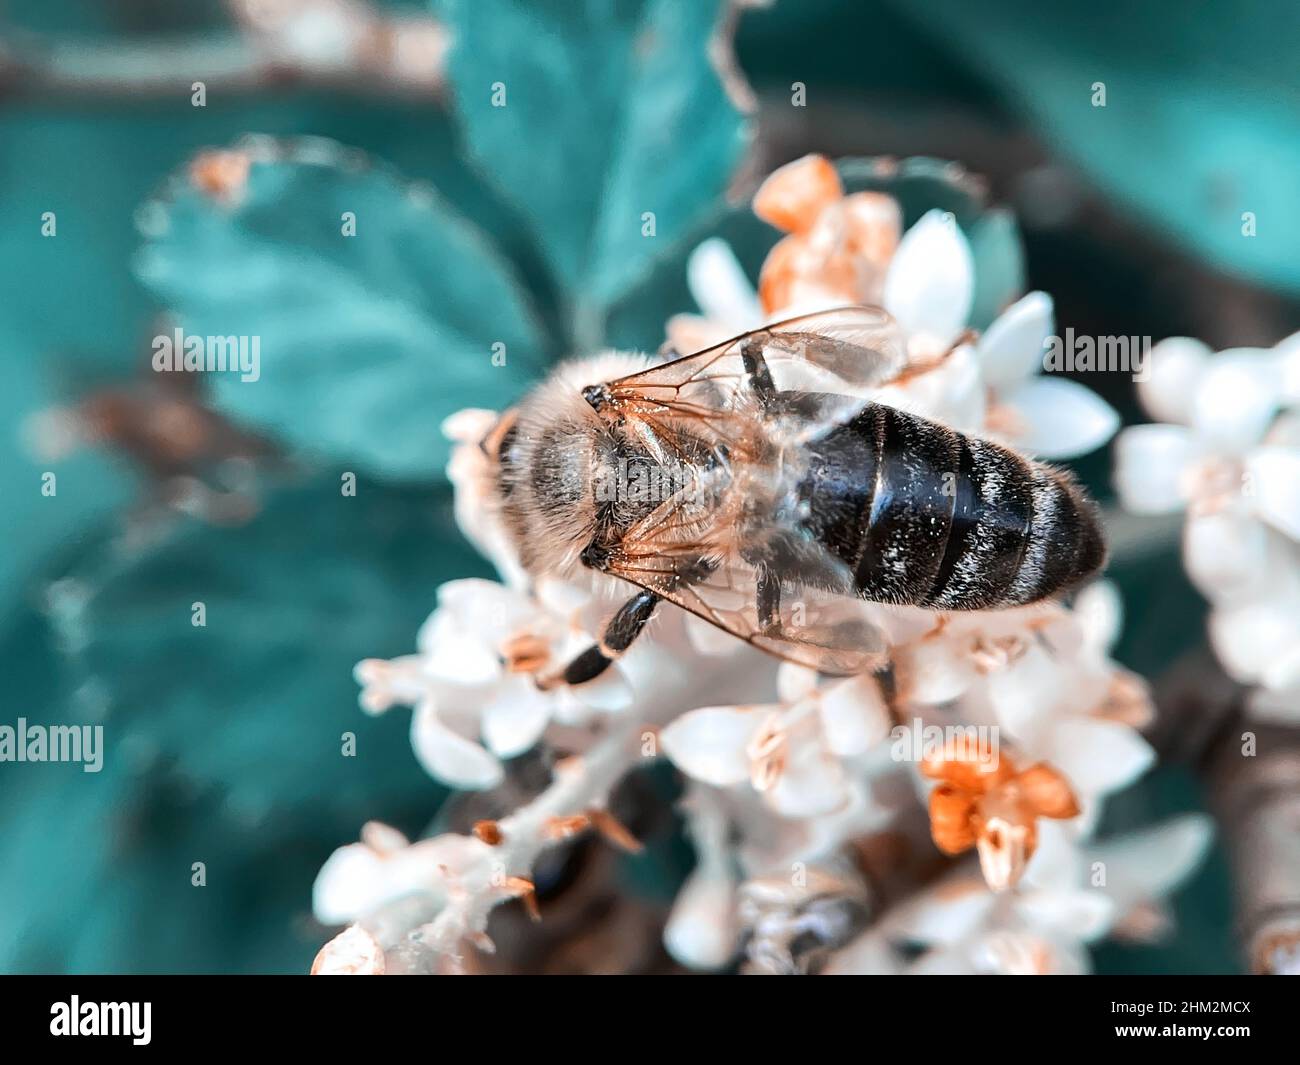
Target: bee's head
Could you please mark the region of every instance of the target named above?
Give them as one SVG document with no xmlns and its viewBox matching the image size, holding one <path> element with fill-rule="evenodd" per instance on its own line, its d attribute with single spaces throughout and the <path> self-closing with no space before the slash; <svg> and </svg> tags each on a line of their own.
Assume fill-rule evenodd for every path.
<svg viewBox="0 0 1300 1065">
<path fill-rule="evenodd" d="M 644 367 L 645 360 L 638 356 L 609 354 L 563 365 L 512 409 L 503 414 L 479 444 L 492 469 L 496 500 L 506 531 L 524 567 L 531 572 L 566 575 L 574 571 L 597 530 L 599 515 L 594 485 L 601 469 L 610 463 L 616 445 L 608 426 L 584 396 L 584 390 Z"/>
</svg>

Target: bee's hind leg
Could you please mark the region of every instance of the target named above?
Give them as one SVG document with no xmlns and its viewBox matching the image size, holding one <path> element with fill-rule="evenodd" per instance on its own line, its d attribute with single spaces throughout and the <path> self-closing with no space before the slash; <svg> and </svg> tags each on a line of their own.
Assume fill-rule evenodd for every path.
<svg viewBox="0 0 1300 1065">
<path fill-rule="evenodd" d="M 740 353 L 750 388 L 764 408 L 768 408 L 776 400 L 777 392 L 763 352 L 763 345 L 750 340 L 743 343 Z"/>
<path fill-rule="evenodd" d="M 768 570 L 764 570 L 759 573 L 757 580 L 757 611 L 760 624 L 765 632 L 774 633 L 781 628 L 780 607 L 780 580 Z"/>
<path fill-rule="evenodd" d="M 613 661 L 626 651 L 645 628 L 653 616 L 660 600 L 656 593 L 644 589 L 622 605 L 606 625 L 599 643 L 592 645 L 571 660 L 559 674 L 538 682 L 544 688 L 553 687 L 557 680 L 569 685 L 578 685 L 594 679 L 605 671 Z"/>
</svg>

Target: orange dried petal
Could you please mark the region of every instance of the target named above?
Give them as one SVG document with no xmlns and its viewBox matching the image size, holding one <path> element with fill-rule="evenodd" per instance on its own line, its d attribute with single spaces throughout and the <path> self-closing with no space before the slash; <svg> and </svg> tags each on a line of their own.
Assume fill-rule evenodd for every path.
<svg viewBox="0 0 1300 1065">
<path fill-rule="evenodd" d="M 771 249 L 760 274 L 759 297 L 765 313 L 774 314 L 803 302 L 842 300 L 846 303 L 863 302 L 863 273 L 857 260 L 845 249 L 835 250 L 815 232 L 786 237 Z"/>
<path fill-rule="evenodd" d="M 929 800 L 929 810 L 932 838 L 940 850 L 948 854 L 957 854 L 970 848 L 976 841 L 976 833 L 971 820 L 976 800 L 973 795 L 943 783 L 931 792 Z"/>
<path fill-rule="evenodd" d="M 590 822 L 607 841 L 627 853 L 640 853 L 643 849 L 643 845 L 619 820 L 606 810 L 593 809 L 588 811 Z"/>
<path fill-rule="evenodd" d="M 833 164 L 823 155 L 810 154 L 777 169 L 762 183 L 753 200 L 753 210 L 757 216 L 784 231 L 791 233 L 803 232 L 812 227 L 820 212 L 843 196 L 843 188 Z"/>
<path fill-rule="evenodd" d="M 1044 763 L 1038 763 L 1027 768 L 1016 777 L 1016 784 L 1027 807 L 1036 815 L 1056 819 L 1067 819 L 1077 816 L 1080 811 L 1077 800 L 1067 780 L 1054 768 Z"/>
<path fill-rule="evenodd" d="M 884 193 L 860 192 L 846 197 L 843 202 L 845 232 L 849 247 L 853 253 L 865 260 L 882 273 L 892 259 L 901 238 L 902 217 L 898 202 Z"/>
<path fill-rule="evenodd" d="M 237 150 L 206 150 L 197 154 L 189 164 L 189 177 L 193 186 L 214 199 L 225 202 L 234 202 L 242 195 L 248 180 L 252 159 L 248 152 Z"/>
<path fill-rule="evenodd" d="M 951 742 L 937 752 L 929 752 L 922 759 L 921 770 L 924 775 L 977 795 L 985 792 L 1010 780 L 1016 771 L 1010 759 L 966 743 Z"/>
<path fill-rule="evenodd" d="M 542 825 L 542 834 L 549 839 L 560 840 L 569 838 L 583 831 L 590 826 L 591 820 L 584 814 L 548 817 Z"/>
</svg>

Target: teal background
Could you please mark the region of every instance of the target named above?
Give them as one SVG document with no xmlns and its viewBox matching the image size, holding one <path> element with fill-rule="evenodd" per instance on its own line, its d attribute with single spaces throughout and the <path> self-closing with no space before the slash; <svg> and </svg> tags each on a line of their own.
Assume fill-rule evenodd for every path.
<svg viewBox="0 0 1300 1065">
<path fill-rule="evenodd" d="M 189 89 L 141 100 L 49 98 L 0 80 L 0 515 L 0 645 L 5 721 L 103 721 L 110 751 L 98 776 L 71 766 L 0 766 L 0 971 L 302 972 L 328 932 L 310 918 L 310 884 L 323 859 L 373 817 L 419 833 L 446 794 L 413 761 L 404 711 L 371 720 L 357 710 L 353 662 L 407 652 L 442 580 L 489 572 L 453 527 L 438 421 L 464 405 L 504 405 L 559 356 L 606 341 L 654 349 L 669 314 L 692 309 L 682 273 L 686 253 L 703 235 L 728 235 L 752 277 L 776 235 L 725 194 L 752 141 L 756 173 L 801 154 L 957 158 L 989 180 L 983 200 L 934 180 L 920 163 L 896 189 L 910 216 L 943 202 L 980 243 L 981 279 L 1050 291 L 1061 323 L 1081 333 L 1200 336 L 1219 345 L 1272 342 L 1300 327 L 1299 11 L 1293 3 L 1144 5 L 993 3 L 805 0 L 745 14 L 736 53 L 762 104 L 756 122 L 740 116 L 717 87 L 702 44 L 713 4 L 464 1 L 433 5 L 460 33 L 449 102 L 415 102 L 284 87 L 189 104 Z M 167 310 L 199 332 L 257 332 L 288 353 L 256 391 L 230 383 L 211 398 L 220 411 L 286 445 L 293 468 L 266 478 L 260 515 L 235 529 L 180 519 L 157 543 L 125 555 L 115 544 L 144 490 L 140 468 L 110 449 L 39 463 L 20 444 L 30 414 L 137 375 L 158 315 Z M 230 33 L 220 3 L 19 1 L 6 4 L 0 34 L 19 55 L 47 40 L 105 42 Z M 1203 608 L 1167 543 L 1115 564 L 1129 614 L 1120 659 L 1151 677 L 1202 639 Z M 331 138 L 376 160 L 362 174 L 282 168 L 258 172 L 240 209 L 223 215 L 174 178 L 197 149 L 230 144 L 245 133 Z M 1236 969 L 1227 865 L 1218 851 L 1176 899 L 1180 930 L 1161 948 L 1103 947 L 1103 971 L 1212 972 Z M 1163 767 L 1112 804 L 1108 830 L 1205 805 L 1203 786 L 1187 766 Z M 663 898 L 689 867 L 689 850 L 669 838 L 657 859 L 628 865 L 628 889 Z M 322 266 L 322 235 L 343 209 L 358 210 L 366 255 Z M 498 124 L 484 88 L 504 66 L 518 105 Z M 149 239 L 136 226 L 140 205 L 162 198 L 170 228 Z M 1107 453 L 1077 463 L 1090 488 L 1109 499 Z M 653 202 L 660 234 L 650 245 L 623 222 Z M 1127 421 L 1142 420 L 1125 380 L 1104 385 Z M 511 355 L 506 373 L 477 356 L 502 337 Z M 341 472 L 359 472 L 358 499 L 339 497 Z M 342 731 L 357 732 L 358 757 L 337 756 Z M 207 862 L 208 888 L 190 887 L 191 862 Z M 1258 237 L 1240 236 L 1241 211 L 1257 213 Z M 40 236 L 40 215 L 57 212 L 58 238 Z M 41 496 L 40 474 L 58 472 L 58 496 Z M 190 605 L 207 603 L 207 628 L 190 627 Z M 788 106 L 794 81 L 806 84 L 808 108 Z M 1107 108 L 1090 105 L 1095 81 L 1106 83 Z M 412 182 L 433 195 L 412 206 Z"/>
</svg>

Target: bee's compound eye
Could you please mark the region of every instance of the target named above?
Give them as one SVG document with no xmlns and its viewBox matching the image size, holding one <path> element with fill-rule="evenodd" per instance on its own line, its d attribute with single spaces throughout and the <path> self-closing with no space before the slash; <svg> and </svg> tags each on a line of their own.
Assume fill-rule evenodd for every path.
<svg viewBox="0 0 1300 1065">
<path fill-rule="evenodd" d="M 503 464 L 508 464 L 510 454 L 518 435 L 517 425 L 512 424 L 501 436 L 497 444 L 497 452 L 495 457 Z"/>
<path fill-rule="evenodd" d="M 611 400 L 608 386 L 604 384 L 597 384 L 584 387 L 582 394 L 584 399 L 592 408 L 598 412 L 608 406 Z"/>
<path fill-rule="evenodd" d="M 606 546 L 592 542 L 581 553 L 580 560 L 583 565 L 594 570 L 603 571 L 607 564 L 611 553 Z"/>
</svg>

